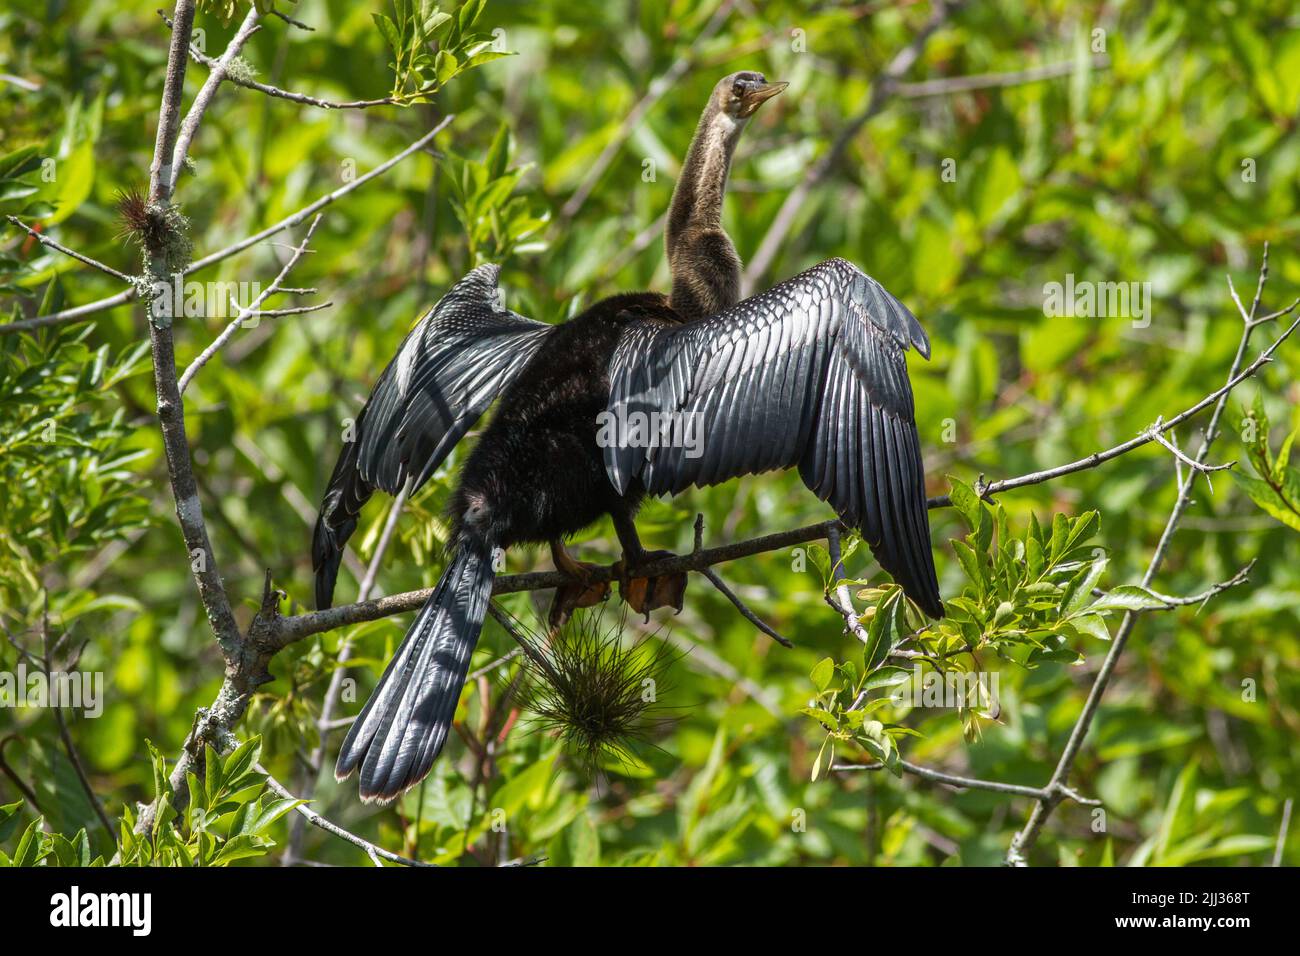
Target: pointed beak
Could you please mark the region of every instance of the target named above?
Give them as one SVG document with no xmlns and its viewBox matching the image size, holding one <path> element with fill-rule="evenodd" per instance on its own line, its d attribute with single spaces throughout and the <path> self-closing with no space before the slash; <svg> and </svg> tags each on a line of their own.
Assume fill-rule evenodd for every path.
<svg viewBox="0 0 1300 956">
<path fill-rule="evenodd" d="M 785 81 L 758 86 L 746 92 L 742 98 L 744 107 L 744 116 L 750 116 L 766 101 L 779 94 L 786 89 L 789 84 Z"/>
</svg>

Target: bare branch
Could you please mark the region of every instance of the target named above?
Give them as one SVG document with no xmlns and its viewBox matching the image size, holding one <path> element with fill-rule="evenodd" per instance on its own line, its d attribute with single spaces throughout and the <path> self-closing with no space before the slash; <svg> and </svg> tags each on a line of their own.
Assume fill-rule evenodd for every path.
<svg viewBox="0 0 1300 956">
<path fill-rule="evenodd" d="M 211 72 L 197 95 L 180 128 L 173 153 L 168 188 L 169 192 L 174 192 L 181 171 L 184 167 L 188 151 L 205 113 L 223 79 L 227 78 L 231 62 L 237 57 L 249 38 L 260 29 L 258 22 L 261 16 L 257 3 L 252 3 L 249 11 L 219 60 L 211 61 Z"/>
<path fill-rule="evenodd" d="M 930 97 L 990 88 L 1004 88 L 1029 84 L 1071 75 L 1080 70 L 1102 70 L 1110 67 L 1110 58 L 1105 54 L 1097 54 L 1082 61 L 1074 60 L 1060 62 L 1009 72 L 977 74 L 910 83 L 900 83 L 896 85 L 897 96 L 910 99 Z"/>
<path fill-rule="evenodd" d="M 794 644 L 779 633 L 760 618 L 744 603 L 742 599 L 731 590 L 717 573 L 710 568 L 703 568 L 700 573 L 737 608 L 740 613 L 758 629 L 787 648 L 793 648 Z"/>
<path fill-rule="evenodd" d="M 1282 817 L 1272 859 L 1272 867 L 1281 867 L 1288 833 L 1293 804 L 1292 798 L 1287 798 L 1284 803 Z"/>
<path fill-rule="evenodd" d="M 302 30 L 310 32 L 315 32 L 315 28 L 291 17 L 277 9 L 272 9 L 271 13 L 287 23 Z"/>
<path fill-rule="evenodd" d="M 375 866 L 381 866 L 380 858 L 403 865 L 414 867 L 424 867 L 434 865 L 401 856 L 376 845 L 329 821 L 305 804 L 299 804 L 294 810 L 312 824 L 317 827 L 364 850 Z M 283 799 L 299 799 L 270 774 L 259 762 L 254 767 L 266 777 L 266 786 Z"/>
<path fill-rule="evenodd" d="M 690 47 L 673 62 L 667 71 L 653 80 L 644 95 L 627 115 L 614 135 L 591 165 L 582 181 L 561 209 L 561 217 L 565 220 L 571 219 L 583 205 L 625 142 L 632 134 L 648 112 L 688 70 L 692 61 L 689 52 L 712 37 L 725 23 L 731 12 L 735 0 L 723 0 Z"/>
<path fill-rule="evenodd" d="M 129 284 L 134 281 L 131 277 L 101 262 L 62 245 L 56 241 L 40 232 L 29 227 L 12 215 L 7 215 L 6 219 L 12 224 L 23 230 L 40 243 L 59 252 Z"/>
<path fill-rule="evenodd" d="M 265 314 L 258 311 L 264 301 L 281 290 L 280 285 L 299 261 L 322 218 L 318 213 L 309 226 L 306 234 L 272 283 L 265 289 L 247 306 L 241 309 L 235 317 L 208 347 L 203 350 L 185 370 L 178 382 L 179 391 L 182 395 L 194 377 L 235 334 L 244 322 L 254 315 Z M 309 307 L 284 311 L 289 312 L 310 311 Z"/>
<path fill-rule="evenodd" d="M 186 275 L 228 258 L 270 237 L 299 224 L 317 212 L 370 181 L 382 175 L 412 154 L 422 150 L 453 121 L 454 115 L 448 114 L 432 129 L 401 151 L 371 170 L 302 208 L 269 227 L 193 262 L 185 271 Z"/>
<path fill-rule="evenodd" d="M 936 0 L 931 16 L 908 45 L 898 52 L 885 69 L 873 82 L 867 105 L 844 126 L 827 151 L 810 166 L 804 177 L 786 198 L 743 274 L 741 294 L 745 298 L 752 294 L 758 281 L 767 273 L 813 189 L 825 178 L 863 126 L 883 108 L 898 81 L 920 57 L 930 37 L 960 4 Z"/>
<path fill-rule="evenodd" d="M 32 330 L 78 320 L 128 303 L 135 299 L 136 291 L 133 285 L 126 290 L 81 306 L 73 307 L 45 316 L 20 320 L 0 325 L 0 334 L 5 334 Z"/>
<path fill-rule="evenodd" d="M 1246 368 L 1240 370 L 1240 363 L 1234 363 L 1233 374 L 1225 384 L 1192 406 L 1155 428 L 1146 430 L 1136 437 L 1105 450 L 1057 467 L 987 484 L 979 482 L 976 490 L 981 496 L 987 498 L 1005 491 L 1041 483 L 1069 474 L 1093 468 L 1153 441 L 1155 432 L 1167 432 L 1211 405 L 1218 403 L 1213 421 L 1215 425 L 1226 396 L 1242 382 L 1256 374 L 1271 359 L 1277 348 L 1287 340 L 1300 324 L 1300 319 L 1294 322 Z M 928 499 L 928 508 L 948 507 L 952 502 L 947 494 Z"/>
<path fill-rule="evenodd" d="M 1042 801 L 1052 797 L 1047 789 L 960 776 L 919 766 L 900 758 L 899 765 L 904 772 L 929 781 L 961 789 L 976 789 L 1016 796 L 1022 796 Z M 831 767 L 832 772 L 861 771 L 879 771 L 887 768 L 883 763 L 869 764 L 836 764 Z M 1073 790 L 1062 787 L 1058 792 L 1057 800 L 1067 797 L 1087 806 L 1101 806 L 1101 801 L 1080 796 Z"/>
<path fill-rule="evenodd" d="M 1162 594 L 1146 588 L 1152 595 L 1164 602 L 1164 607 L 1147 609 L 1134 613 L 1145 613 L 1150 610 L 1170 610 L 1180 607 L 1201 604 L 1229 589 L 1248 582 L 1250 574 L 1258 560 L 1253 559 L 1229 579 L 1217 583 L 1199 593 L 1181 597 Z M 1108 592 L 1102 589 L 1093 589 L 1093 594 L 1098 597 L 1105 596 Z"/>
</svg>

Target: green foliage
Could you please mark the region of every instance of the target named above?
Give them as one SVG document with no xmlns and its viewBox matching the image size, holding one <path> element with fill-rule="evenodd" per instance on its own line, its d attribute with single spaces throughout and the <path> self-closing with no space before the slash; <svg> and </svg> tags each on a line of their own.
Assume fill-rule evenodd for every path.
<svg viewBox="0 0 1300 956">
<path fill-rule="evenodd" d="M 490 48 L 494 43 L 492 36 L 471 32 L 482 11 L 486 0 L 466 0 L 455 14 L 443 11 L 433 0 L 393 0 L 394 18 L 375 13 L 372 17 L 390 48 L 394 59 L 389 64 L 395 75 L 391 98 L 401 103 L 420 102 L 429 98 L 459 74 L 510 54 Z"/>
<path fill-rule="evenodd" d="M 1029 670 L 1045 664 L 1081 664 L 1088 639 L 1110 640 L 1106 619 L 1120 612 L 1165 608 L 1166 602 L 1146 588 L 1126 584 L 1101 594 L 1097 590 L 1110 560 L 1103 549 L 1089 544 L 1101 528 L 1096 511 L 1073 518 L 1057 513 L 1045 530 L 1032 513 L 1024 533 L 1012 534 L 1004 507 L 982 501 L 970 485 L 950 476 L 952 502 L 971 530 L 964 538 L 950 542 L 967 581 L 959 594 L 945 601 L 945 618 L 928 622 L 894 584 L 867 588 L 856 595 L 869 604 L 859 619 L 866 631 L 861 669 L 851 660 L 840 663 L 824 657 L 809 675 L 818 696 L 801 712 L 815 719 L 828 733 L 812 769 L 812 780 L 824 775 L 833 762 L 837 745 L 854 744 L 899 775 L 897 740 L 918 732 L 902 722 L 910 708 L 884 692 L 914 679 L 912 672 L 888 662 L 904 646 L 915 668 L 925 663 L 939 673 L 980 674 L 980 653 L 989 654 Z M 982 695 L 979 681 L 962 681 L 956 712 L 968 737 L 976 735 L 978 718 L 997 719 L 998 706 Z M 827 584 L 832 587 L 866 582 L 838 579 Z"/>
<path fill-rule="evenodd" d="M 248 622 L 269 566 L 294 611 L 311 603 L 310 522 L 348 420 L 412 323 L 470 266 L 499 260 L 511 309 L 552 321 L 612 292 L 668 288 L 657 222 L 707 94 L 723 73 L 754 68 L 792 85 L 753 119 L 738 149 L 723 223 L 749 262 L 786 197 L 869 99 L 880 68 L 916 35 L 927 5 L 769 3 L 732 11 L 711 39 L 699 39 L 716 5 L 590 1 L 441 4 L 320 0 L 276 7 L 317 28 L 309 33 L 269 16 L 241 57 L 266 82 L 338 101 L 395 97 L 411 108 L 324 112 L 226 85 L 213 100 L 177 192 L 197 258 L 266 227 L 397 153 L 448 113 L 457 117 L 433 146 L 331 205 L 292 281 L 335 303 L 327 313 L 280 317 L 240 331 L 186 391 L 186 424 L 214 549 L 241 624 Z M 1300 43 L 1280 0 L 1248 0 L 1227 6 L 1034 2 L 966 5 L 931 38 L 906 80 L 1008 72 L 1087 59 L 1101 28 L 1108 65 L 1039 82 L 885 103 L 808 195 L 760 288 L 838 254 L 875 276 L 914 311 L 932 338 L 933 360 L 908 356 L 931 495 L 943 491 L 940 474 L 1002 478 L 1078 460 L 1192 404 L 1223 380 L 1241 333 L 1222 276 L 1251 288 L 1262 242 L 1273 244 L 1266 312 L 1300 295 L 1300 141 L 1294 121 Z M 312 804 L 330 819 L 407 856 L 466 866 L 545 856 L 551 864 L 998 864 L 1024 804 L 881 773 L 826 773 L 833 760 L 897 760 L 1036 787 L 1048 779 L 1121 611 L 1153 600 L 1136 591 L 1175 496 L 1171 458 L 1154 445 L 1070 477 L 979 502 L 954 482 L 959 507 L 930 511 L 946 620 L 922 622 L 854 539 L 844 541 L 845 567 L 870 643 L 856 644 L 824 601 L 830 558 L 817 545 L 728 563 L 727 583 L 797 647 L 777 648 L 699 578 L 660 639 L 689 651 L 672 663 L 662 704 L 681 715 L 635 765 L 602 767 L 595 785 L 508 694 L 517 659 L 466 686 L 453 735 L 426 784 L 384 811 L 359 806 L 353 785 L 325 779 Z M 1288 526 L 1300 366 L 1289 342 L 1261 372 L 1255 434 L 1215 445 L 1214 459 L 1242 458 L 1232 478 L 1199 484 L 1154 589 L 1193 595 L 1258 557 L 1251 581 L 1198 606 L 1142 615 L 1070 782 L 1105 801 L 1108 830 L 1094 833 L 1086 810 L 1063 803 L 1041 838 L 1034 863 L 1262 862 L 1285 796 L 1300 790 L 1300 537 Z M 144 315 L 138 301 L 59 330 L 0 337 L 0 622 L 30 643 L 46 587 L 55 634 L 68 633 L 108 688 L 103 716 L 70 723 L 92 781 L 114 817 L 155 793 L 146 737 L 173 756 L 220 683 L 220 667 L 174 520 L 149 375 L 116 373 L 143 368 Z M 129 275 L 140 272 L 139 249 L 121 237 L 116 203 L 149 169 L 168 33 L 151 2 L 86 1 L 0 9 L 0 81 L 0 211 Z M 262 736 L 264 765 L 295 791 L 303 752 L 337 753 L 340 729 L 317 735 L 322 697 L 348 639 L 354 688 L 331 717 L 355 714 L 410 620 L 402 615 L 302 641 L 277 657 L 239 732 Z M 47 710 L 0 709 L 5 761 L 35 792 L 57 845 L 22 811 L 0 820 L 0 850 L 25 857 L 111 859 Z M 714 544 L 829 518 L 795 474 L 770 474 L 647 504 L 637 521 L 648 546 L 689 550 L 697 510 Z M 90 303 L 124 288 L 0 220 L 0 292 L 5 322 Z M 458 451 L 404 511 L 376 579 L 385 594 L 432 585 L 442 568 L 443 506 L 465 449 Z M 1070 274 L 1082 281 L 1151 282 L 1151 322 L 1044 315 L 1043 287 Z M 931 677 L 998 676 L 998 711 L 981 695 L 939 709 L 896 702 L 915 666 Z M 177 816 L 179 850 L 144 837 L 149 853 L 211 861 L 230 840 L 234 810 L 214 820 Z M 284 250 L 265 242 L 193 276 L 200 281 L 269 281 Z M 227 324 L 219 315 L 176 320 L 177 364 L 184 368 Z M 214 0 L 195 19 L 216 56 L 248 3 Z M 323 863 L 366 863 L 361 850 L 307 827 L 302 854 Z M 362 564 L 373 558 L 388 511 L 377 498 L 351 541 Z M 577 538 L 584 560 L 615 560 L 617 539 L 606 523 Z M 470 668 L 491 666 L 515 645 L 490 621 Z M 558 212 L 614 145 L 583 204 L 559 225 Z M 550 569 L 544 553 L 511 549 L 507 572 Z M 271 864 L 284 846 L 282 816 L 262 854 L 236 864 Z M 54 414 L 62 444 L 33 443 L 30 430 Z M 629 127 L 624 121 L 664 74 L 675 78 Z M 535 612 L 526 594 L 501 601 L 518 618 Z M 18 652 L 0 635 L 0 671 L 16 668 Z M 358 583 L 343 571 L 337 601 L 353 600 Z M 0 776 L 0 806 L 23 796 Z M 1300 862 L 1296 826 L 1282 859 Z M 1178 429 L 1186 448 L 1206 418 Z M 188 105 L 205 71 L 187 77 Z"/>
<path fill-rule="evenodd" d="M 147 741 L 153 776 L 153 798 L 159 802 L 155 820 L 145 832 L 136 833 L 136 816 L 128 806 L 119 822 L 118 854 L 108 862 L 102 854 L 91 858 L 91 845 L 85 829 L 78 830 L 72 838 L 45 831 L 43 816 L 32 820 L 19 839 L 11 857 L 0 851 L 0 866 L 195 866 L 220 867 L 266 855 L 277 844 L 271 834 L 275 823 L 305 801 L 286 798 L 268 799 L 264 776 L 254 768 L 261 756 L 261 738 L 251 737 L 223 756 L 209 746 L 205 750 L 203 780 L 191 771 L 187 776 L 188 802 L 184 811 L 178 814 L 164 756 Z M 19 820 L 22 802 L 0 806 L 0 843 L 4 842 Z"/>
<path fill-rule="evenodd" d="M 1261 397 L 1257 396 L 1256 402 L 1241 420 L 1240 435 L 1252 437 L 1245 441 L 1249 462 L 1255 473 L 1253 477 L 1236 470 L 1232 472 L 1233 478 L 1262 510 L 1290 528 L 1300 532 L 1300 472 L 1289 466 L 1292 447 L 1300 426 L 1296 426 L 1284 439 L 1276 456 L 1272 453 L 1269 441 L 1269 423 Z"/>
<path fill-rule="evenodd" d="M 119 850 L 123 866 L 226 866 L 238 861 L 263 856 L 277 844 L 270 834 L 274 823 L 304 801 L 286 798 L 266 799 L 265 777 L 254 768 L 261 756 L 261 738 L 252 736 L 223 757 L 210 746 L 206 746 L 202 780 L 192 771 L 186 775 L 188 802 L 183 812 L 178 814 L 164 756 L 148 743 L 153 772 L 155 801 L 160 801 L 153 824 L 145 833 L 135 834 L 135 816 L 128 807 L 120 824 Z"/>
<path fill-rule="evenodd" d="M 6 490 L 0 497 L 0 620 L 38 598 L 43 570 L 121 540 L 149 523 L 147 498 L 141 493 L 136 467 L 145 453 L 132 442 L 132 430 L 116 393 L 121 385 L 147 368 L 147 342 L 115 350 L 111 344 L 90 345 L 93 327 L 64 326 L 44 333 L 0 337 L 0 479 Z M 64 298 L 59 282 L 51 280 L 41 312 L 56 311 Z M 64 592 L 59 601 L 75 596 Z"/>
<path fill-rule="evenodd" d="M 462 228 L 464 240 L 474 263 L 500 262 L 512 256 L 545 251 L 546 245 L 539 235 L 549 222 L 549 213 L 533 213 L 529 198 L 514 193 L 532 165 L 511 166 L 513 146 L 507 125 L 503 125 L 498 129 L 483 161 L 459 157 L 450 152 L 443 161 L 453 193 L 450 203 Z"/>
</svg>

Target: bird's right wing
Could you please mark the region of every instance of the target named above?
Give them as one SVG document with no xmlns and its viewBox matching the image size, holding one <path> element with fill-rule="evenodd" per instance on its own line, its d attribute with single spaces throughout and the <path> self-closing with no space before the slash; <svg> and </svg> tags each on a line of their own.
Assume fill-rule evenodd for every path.
<svg viewBox="0 0 1300 956">
<path fill-rule="evenodd" d="M 632 327 L 620 342 L 610 364 L 611 394 L 608 411 L 617 437 L 604 443 L 603 454 L 609 479 L 621 493 L 638 479 L 649 494 L 678 493 L 689 486 L 708 486 L 740 476 L 797 466 L 806 485 L 863 535 L 881 565 L 930 616 L 944 616 L 930 544 L 924 474 L 905 353 L 912 347 L 928 358 L 930 342 L 914 316 L 880 284 L 843 259 L 832 259 L 716 315 L 682 325 L 644 324 Z"/>
<path fill-rule="evenodd" d="M 382 373 L 356 422 L 352 440 L 346 443 L 330 479 L 314 532 L 313 547 L 317 607 L 329 607 L 345 543 L 354 530 L 362 507 L 376 488 L 395 495 L 410 479 L 412 492 L 421 486 L 512 379 L 531 359 L 552 327 L 504 309 L 497 282 L 500 267 L 488 263 L 474 269 L 452 287 L 407 335 L 394 358 Z"/>
</svg>

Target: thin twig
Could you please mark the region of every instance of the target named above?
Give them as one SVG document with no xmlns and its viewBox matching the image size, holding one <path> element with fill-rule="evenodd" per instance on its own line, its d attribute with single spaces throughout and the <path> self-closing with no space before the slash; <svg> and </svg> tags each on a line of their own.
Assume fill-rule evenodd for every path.
<svg viewBox="0 0 1300 956">
<path fill-rule="evenodd" d="M 700 572 L 713 586 L 727 598 L 746 619 L 761 631 L 787 648 L 793 648 L 794 644 L 780 634 L 763 620 L 745 604 L 743 600 L 730 589 L 719 575 L 712 568 L 703 568 Z"/>
<path fill-rule="evenodd" d="M 43 245 L 53 249 L 128 284 L 134 282 L 131 277 L 101 262 L 67 247 L 38 231 L 31 228 L 12 215 L 4 217 L 12 224 L 23 230 Z"/>
<path fill-rule="evenodd" d="M 929 781 L 963 789 L 975 789 L 1043 800 L 1048 798 L 1048 792 L 1042 788 L 960 776 L 919 766 L 900 758 L 898 762 L 901 769 L 907 773 Z M 831 771 L 879 771 L 887 768 L 883 763 L 869 764 L 836 764 L 831 767 Z M 1068 788 L 1063 788 L 1060 797 L 1067 797 L 1087 806 L 1101 806 L 1101 800 L 1085 798 Z"/>
<path fill-rule="evenodd" d="M 398 153 L 366 173 L 323 196 L 270 226 L 191 263 L 182 271 L 185 276 L 229 258 L 262 241 L 304 221 L 314 213 L 337 201 L 366 183 L 380 176 L 411 155 L 424 149 L 455 117 L 449 113 L 432 129 Z M 76 320 L 129 303 L 138 296 L 135 286 L 111 296 L 49 315 L 0 325 L 0 334 L 25 331 Z"/>
<path fill-rule="evenodd" d="M 0 773 L 4 774 L 38 814 L 44 813 L 34 791 L 17 773 L 8 763 L 4 756 L 5 749 L 12 743 L 22 739 L 17 733 L 12 733 L 0 740 Z"/>
<path fill-rule="evenodd" d="M 692 61 L 690 51 L 697 48 L 717 33 L 730 15 L 735 0 L 723 0 L 695 39 L 664 73 L 653 80 L 643 96 L 626 116 L 613 136 L 588 169 L 582 181 L 561 209 L 561 217 L 565 220 L 571 219 L 581 208 L 625 142 L 632 134 L 648 112 L 688 70 Z"/>
<path fill-rule="evenodd" d="M 1107 461 L 1112 460 L 1153 441 L 1155 432 L 1167 432 L 1217 402 L 1221 403 L 1231 391 L 1270 362 L 1278 347 L 1288 339 L 1300 324 L 1300 318 L 1292 324 L 1246 368 L 1234 367 L 1234 375 L 1221 387 L 1156 428 L 1147 429 L 1134 438 L 1102 451 L 1060 466 L 990 483 L 979 482 L 975 490 L 985 498 L 1010 490 L 1041 483 L 1069 474 L 1094 468 Z M 950 495 L 941 495 L 928 499 L 928 508 L 945 507 L 951 505 Z"/>
<path fill-rule="evenodd" d="M 1156 610 L 1169 610 L 1181 607 L 1201 604 L 1229 589 L 1247 582 L 1250 574 L 1258 560 L 1253 559 L 1229 579 L 1217 583 L 1197 594 L 1185 596 L 1172 596 L 1159 593 L 1147 588 L 1148 592 L 1164 603 L 1163 608 L 1152 608 L 1139 610 L 1133 613 L 1143 613 Z M 1104 597 L 1108 592 L 1103 589 L 1092 589 L 1093 596 Z"/>
<path fill-rule="evenodd" d="M 186 275 L 234 255 L 304 221 L 310 216 L 363 185 L 383 174 L 411 155 L 422 150 L 454 120 L 454 114 L 448 114 L 432 129 L 404 149 L 373 169 L 327 194 L 274 224 L 256 233 L 193 262 L 185 271 Z"/>
<path fill-rule="evenodd" d="M 1272 867 L 1281 867 L 1290 823 L 1293 804 L 1292 798 L 1287 798 L 1284 803 L 1281 823 L 1276 841 L 1272 863 Z"/>
<path fill-rule="evenodd" d="M 931 15 L 909 44 L 897 53 L 882 73 L 874 79 L 866 106 L 843 127 L 827 151 L 810 166 L 801 181 L 789 194 L 778 211 L 742 276 L 742 297 L 749 297 L 753 292 L 757 283 L 768 271 L 794 225 L 795 220 L 806 205 L 810 194 L 830 172 L 834 165 L 865 124 L 882 110 L 898 81 L 920 57 L 930 37 L 960 4 L 936 0 Z"/>
<path fill-rule="evenodd" d="M 243 323 L 257 313 L 262 303 L 272 295 L 280 291 L 280 285 L 295 266 L 306 251 L 307 245 L 323 216 L 318 214 L 309 226 L 305 235 L 277 276 L 268 287 L 260 292 L 253 302 L 241 309 L 235 317 L 207 348 L 203 350 L 184 371 L 179 380 L 178 387 L 182 395 L 194 377 L 236 333 Z"/>
<path fill-rule="evenodd" d="M 1216 465 L 1212 465 L 1194 460 L 1181 451 L 1176 444 L 1163 436 L 1160 431 L 1160 421 L 1158 417 L 1155 424 L 1150 430 L 1151 438 L 1174 455 L 1178 462 L 1206 475 L 1207 486 L 1213 491 L 1209 476 L 1213 472 L 1232 468 L 1237 464 L 1236 460 Z M 1179 474 L 1179 484 L 1182 485 L 1181 468 Z"/>
<path fill-rule="evenodd" d="M 315 28 L 304 23 L 289 16 L 283 12 L 277 9 L 272 9 L 270 13 L 291 25 L 308 32 L 315 32 Z"/>
<path fill-rule="evenodd" d="M 1096 54 L 1082 61 L 1072 60 L 1032 67 L 1017 71 L 976 74 L 911 83 L 900 83 L 896 85 L 896 92 L 899 97 L 912 99 L 946 95 L 983 89 L 1013 87 L 1071 75 L 1081 68 L 1088 70 L 1102 70 L 1110 67 L 1110 58 L 1105 54 Z"/>
<path fill-rule="evenodd" d="M 293 809 L 313 825 L 362 849 L 376 866 L 382 866 L 380 859 L 412 867 L 426 867 L 434 865 L 395 854 L 372 843 L 331 822 L 305 804 L 299 804 Z M 270 774 L 259 762 L 255 768 L 266 777 L 266 786 L 283 799 L 300 800 Z"/>
</svg>

